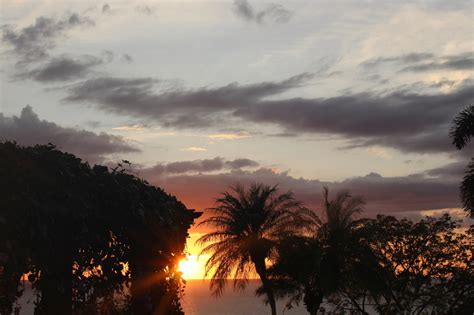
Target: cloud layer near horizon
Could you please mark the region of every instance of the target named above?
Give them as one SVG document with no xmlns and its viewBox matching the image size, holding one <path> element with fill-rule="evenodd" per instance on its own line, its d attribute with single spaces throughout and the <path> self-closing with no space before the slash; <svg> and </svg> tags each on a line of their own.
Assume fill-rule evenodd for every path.
<svg viewBox="0 0 474 315">
<path fill-rule="evenodd" d="M 40 120 L 38 116 L 33 110 L 31 106 L 27 106 L 21 110 L 20 116 L 7 117 L 0 113 L 0 140 L 4 140 L 15 141 L 22 145 L 53 144 L 62 150 L 75 154 L 91 163 L 103 162 L 105 155 L 116 153 L 124 153 L 137 152 L 140 150 L 128 143 L 121 137 L 104 133 L 97 134 L 89 131 L 62 127 L 55 123 L 44 120 Z"/>
<path fill-rule="evenodd" d="M 282 192 L 289 190 L 293 191 L 296 197 L 301 200 L 308 206 L 315 209 L 321 209 L 322 191 L 324 186 L 329 187 L 330 191 L 334 193 L 343 189 L 349 189 L 353 194 L 363 196 L 367 202 L 365 209 L 368 216 L 377 213 L 398 213 L 425 210 L 452 208 L 460 207 L 458 186 L 462 164 L 457 165 L 450 165 L 418 174 L 396 177 L 385 177 L 375 173 L 371 173 L 364 176 L 353 177 L 337 182 L 314 180 L 293 177 L 286 172 L 278 172 L 268 168 L 259 168 L 255 170 L 237 170 L 215 174 L 194 174 L 151 176 L 145 172 L 138 172 L 153 183 L 176 195 L 191 207 L 195 207 L 201 210 L 214 206 L 213 201 L 221 192 L 238 183 L 246 185 L 252 182 L 260 182 L 270 185 L 278 185 Z M 451 173 L 454 168 L 457 172 Z"/>
</svg>

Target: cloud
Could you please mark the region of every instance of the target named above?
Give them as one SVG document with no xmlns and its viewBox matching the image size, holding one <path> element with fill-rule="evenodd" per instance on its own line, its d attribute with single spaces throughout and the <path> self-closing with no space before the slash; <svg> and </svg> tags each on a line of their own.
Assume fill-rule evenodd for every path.
<svg viewBox="0 0 474 315">
<path fill-rule="evenodd" d="M 278 184 L 282 192 L 292 190 L 297 198 L 303 201 L 307 206 L 317 209 L 321 209 L 322 195 L 323 186 L 328 186 L 332 195 L 343 189 L 349 189 L 353 195 L 362 195 L 367 200 L 366 211 L 367 215 L 378 213 L 398 213 L 433 209 L 456 208 L 460 207 L 458 186 L 460 178 L 438 176 L 434 177 L 426 174 L 416 174 L 398 177 L 385 177 L 375 173 L 371 173 L 364 176 L 353 177 L 337 182 L 333 182 L 292 177 L 286 172 L 278 172 L 264 167 L 253 171 L 237 170 L 216 174 L 182 174 L 153 178 L 149 178 L 151 182 L 165 189 L 179 198 L 189 207 L 203 209 L 213 206 L 213 201 L 222 191 L 227 190 L 229 186 L 239 182 L 245 185 L 255 181 L 261 182 L 271 185 Z"/>
<path fill-rule="evenodd" d="M 154 14 L 156 9 L 146 5 L 140 5 L 135 7 L 135 10 L 139 13 L 150 16 Z"/>
<path fill-rule="evenodd" d="M 366 60 L 360 64 L 365 70 L 370 70 L 385 64 L 389 64 L 402 65 L 403 67 L 399 72 L 423 72 L 439 70 L 474 70 L 474 57 L 472 52 L 468 52 L 455 55 L 437 57 L 431 53 L 412 53 L 398 56 L 382 57 Z"/>
<path fill-rule="evenodd" d="M 150 78 L 143 78 L 133 79 L 109 77 L 95 78 L 81 82 L 68 89 L 68 96 L 63 100 L 69 102 L 94 103 L 104 110 L 157 121 L 166 126 L 193 128 L 207 126 L 218 123 L 215 116 L 216 113 L 231 112 L 242 106 L 248 106 L 265 97 L 277 95 L 301 85 L 313 75 L 304 73 L 279 82 L 267 82 L 245 85 L 239 85 L 235 83 L 216 88 L 205 88 L 193 90 L 175 90 L 165 91 L 159 94 L 154 91 L 160 81 Z M 188 114 L 191 109 L 193 115 Z"/>
<path fill-rule="evenodd" d="M 386 63 L 399 63 L 403 64 L 416 63 L 422 61 L 434 59 L 434 55 L 430 53 L 412 53 L 398 56 L 386 57 L 382 57 L 366 60 L 359 65 L 367 69 L 371 69 Z"/>
<path fill-rule="evenodd" d="M 183 151 L 198 152 L 203 152 L 208 150 L 206 148 L 198 147 L 187 147 L 189 148 L 185 148 L 181 150 Z"/>
<path fill-rule="evenodd" d="M 126 125 L 112 128 L 112 130 L 118 131 L 133 132 L 143 131 L 145 128 L 145 126 L 140 124 L 136 124 L 132 125 Z"/>
<path fill-rule="evenodd" d="M 260 166 L 257 162 L 246 158 L 242 158 L 231 160 L 227 160 L 221 157 L 217 157 L 212 159 L 204 159 L 188 161 L 183 161 L 167 163 L 161 163 L 149 168 L 144 168 L 139 171 L 141 176 L 143 176 L 148 179 L 155 179 L 160 176 L 172 174 L 197 173 L 205 173 L 226 170 L 235 170 L 243 168 Z"/>
<path fill-rule="evenodd" d="M 249 133 L 243 132 L 239 132 L 241 133 L 226 133 L 212 134 L 208 135 L 208 138 L 214 140 L 234 140 L 252 137 Z"/>
<path fill-rule="evenodd" d="M 83 26 L 89 26 L 94 24 L 93 20 L 85 16 L 82 16 L 76 13 L 72 13 L 60 19 L 45 17 L 41 16 L 36 19 L 35 23 L 17 31 L 12 25 L 3 26 L 2 41 L 7 44 L 18 59 L 20 64 L 25 64 L 42 60 L 48 57 L 48 52 L 56 46 L 56 41 L 66 35 L 71 29 Z"/>
<path fill-rule="evenodd" d="M 474 54 L 471 52 L 468 53 L 454 56 L 449 56 L 441 58 L 441 61 L 437 61 L 419 64 L 407 66 L 400 71 L 407 72 L 423 72 L 439 70 L 467 70 L 474 71 Z"/>
<path fill-rule="evenodd" d="M 255 23 L 259 24 L 263 24 L 268 22 L 277 23 L 284 23 L 288 22 L 293 13 L 281 5 L 277 4 L 269 4 L 265 9 L 258 11 L 255 10 L 250 3 L 246 0 L 234 0 L 234 11 L 236 15 L 244 20 Z"/>
<path fill-rule="evenodd" d="M 468 82 L 446 94 L 399 91 L 383 94 L 371 92 L 351 94 L 325 98 L 299 98 L 275 99 L 281 94 L 303 85 L 313 76 L 304 73 L 279 82 L 266 82 L 244 85 L 234 83 L 214 88 L 188 89 L 179 89 L 157 92 L 160 81 L 149 78 L 130 79 L 107 77 L 87 80 L 74 85 L 68 90 L 68 94 L 64 101 L 79 103 L 94 104 L 102 110 L 157 122 L 167 127 L 188 128 L 228 127 L 232 119 L 258 124 L 266 124 L 279 126 L 284 134 L 318 133 L 340 136 L 349 141 L 346 148 L 377 146 L 394 148 L 406 152 L 428 153 L 445 152 L 453 152 L 448 130 L 455 115 L 468 104 L 474 102 L 474 86 Z"/>
<path fill-rule="evenodd" d="M 103 64 L 108 61 L 91 55 L 83 55 L 75 57 L 67 55 L 64 55 L 52 58 L 45 63 L 35 69 L 18 73 L 16 77 L 23 80 L 30 79 L 41 82 L 52 82 L 73 80 L 82 78 L 89 74 L 92 68 Z M 106 58 L 110 58 L 110 54 L 109 56 Z"/>
<path fill-rule="evenodd" d="M 111 8 L 109 4 L 104 4 L 102 7 L 101 12 L 102 10 L 102 14 L 110 14 L 111 12 Z"/>
<path fill-rule="evenodd" d="M 121 137 L 104 133 L 99 134 L 88 131 L 62 127 L 52 122 L 40 119 L 30 106 L 26 106 L 21 112 L 20 116 L 7 117 L 0 113 L 0 133 L 2 140 L 13 140 L 22 145 L 46 144 L 51 143 L 55 145 L 60 149 L 77 155 L 87 160 L 91 163 L 102 162 L 107 154 L 137 152 L 140 151 L 128 143 Z"/>
<path fill-rule="evenodd" d="M 463 177 L 465 173 L 466 167 L 468 163 L 469 162 L 466 160 L 454 162 L 435 168 L 426 171 L 424 174 L 430 176 L 444 178 L 452 178 L 459 179 Z"/>
<path fill-rule="evenodd" d="M 128 63 L 132 63 L 133 62 L 133 58 L 129 55 L 127 54 L 123 54 L 122 56 L 122 60 Z"/>
</svg>

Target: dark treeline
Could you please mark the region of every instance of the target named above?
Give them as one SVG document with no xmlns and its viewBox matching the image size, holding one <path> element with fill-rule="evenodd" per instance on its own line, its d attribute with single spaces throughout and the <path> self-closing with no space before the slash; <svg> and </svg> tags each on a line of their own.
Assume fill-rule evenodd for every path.
<svg viewBox="0 0 474 315">
<path fill-rule="evenodd" d="M 121 166 L 111 170 L 103 166 L 91 167 L 74 156 L 57 150 L 52 146 L 21 147 L 11 142 L 0 143 L 0 314 L 11 314 L 16 300 L 22 294 L 21 277 L 26 274 L 36 293 L 35 314 L 47 315 L 76 314 L 183 314 L 179 301 L 182 285 L 177 268 L 178 260 L 182 257 L 188 230 L 198 214 L 188 209 L 174 197 L 134 176 L 126 173 Z"/>
<path fill-rule="evenodd" d="M 245 289 L 249 278 L 257 274 L 261 280 L 261 286 L 257 291 L 271 307 L 271 314 L 277 314 L 275 299 L 283 298 L 287 301 L 286 308 L 291 308 L 302 302 L 310 314 L 367 314 L 374 311 L 380 314 L 472 314 L 474 307 L 474 276 L 473 261 L 474 227 L 458 232 L 459 224 L 446 214 L 438 218 L 428 217 L 418 222 L 381 215 L 373 219 L 366 218 L 354 220 L 353 215 L 362 211 L 363 199 L 343 190 L 330 200 L 328 190 L 324 192 L 324 220 L 320 220 L 313 211 L 305 208 L 290 193 L 278 194 L 278 188 L 256 183 L 247 188 L 237 185 L 217 199 L 217 206 L 211 210 L 215 214 L 201 223 L 214 227 L 213 231 L 201 237 L 198 242 L 205 245 L 202 253 L 211 255 L 206 265 L 206 272 L 212 276 L 211 289 L 217 296 L 222 293 L 227 279 L 232 276 L 235 289 Z M 330 311 L 320 307 L 323 302 L 330 306 Z"/>
</svg>

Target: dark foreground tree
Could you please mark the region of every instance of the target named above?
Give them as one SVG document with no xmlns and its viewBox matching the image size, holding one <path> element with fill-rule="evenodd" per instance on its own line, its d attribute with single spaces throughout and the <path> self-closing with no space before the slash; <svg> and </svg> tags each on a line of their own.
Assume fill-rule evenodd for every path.
<svg viewBox="0 0 474 315">
<path fill-rule="evenodd" d="M 178 297 L 179 276 L 175 269 L 183 251 L 188 229 L 197 215 L 173 197 L 139 179 L 119 169 L 110 170 L 101 166 L 91 167 L 74 156 L 57 150 L 52 146 L 20 147 L 13 143 L 0 143 L 0 314 L 9 314 L 17 297 L 20 279 L 26 274 L 36 290 L 37 306 L 34 314 L 181 314 Z"/>
<path fill-rule="evenodd" d="M 324 297 L 327 297 L 341 290 L 345 284 L 344 278 L 346 269 L 361 260 L 362 250 L 352 235 L 352 221 L 353 215 L 361 212 L 364 201 L 360 196 L 353 196 L 347 191 L 342 191 L 337 194 L 334 199 L 329 200 L 329 190 L 324 188 L 324 212 L 326 216 L 326 221 L 323 225 L 314 213 L 306 218 L 306 226 L 302 227 L 305 236 L 292 236 L 281 241 L 278 248 L 278 259 L 270 271 L 272 282 L 278 297 L 289 297 L 287 309 L 302 301 L 309 313 L 313 315 L 317 314 Z"/>
<path fill-rule="evenodd" d="M 379 216 L 375 219 L 366 219 L 358 221 L 358 228 L 353 232 L 370 247 L 379 267 L 371 270 L 370 277 L 364 279 L 355 286 L 348 287 L 340 297 L 335 300 L 339 311 L 344 312 L 350 309 L 364 309 L 369 303 L 379 314 L 471 314 L 474 309 L 474 262 L 472 248 L 474 241 L 474 232 L 472 228 L 464 232 L 458 231 L 459 225 L 451 219 L 447 214 L 439 218 L 427 218 L 415 223 L 406 219 L 400 220 L 390 216 Z M 374 287 L 369 284 L 378 284 Z M 355 271 L 351 274 L 357 275 Z"/>
<path fill-rule="evenodd" d="M 211 254 L 206 264 L 206 274 L 212 273 L 211 289 L 216 296 L 222 294 L 225 287 L 226 279 L 232 277 L 234 281 L 234 289 L 244 289 L 247 284 L 249 277 L 253 272 L 257 273 L 262 283 L 263 291 L 271 308 L 272 315 L 277 314 L 274 293 L 269 281 L 266 261 L 274 259 L 276 246 L 280 240 L 289 234 L 299 230 L 301 226 L 302 214 L 306 211 L 290 192 L 279 194 L 277 187 L 254 183 L 247 190 L 239 184 L 232 188 L 232 192 L 224 192 L 221 198 L 217 198 L 217 207 L 209 209 L 214 215 L 200 223 L 214 227 L 215 231 L 205 234 L 197 242 L 205 246 L 200 254 Z"/>
<path fill-rule="evenodd" d="M 471 105 L 466 108 L 454 119 L 451 131 L 451 136 L 454 144 L 458 150 L 463 149 L 474 135 L 474 106 Z M 461 198 L 463 203 L 464 209 L 470 213 L 471 217 L 474 217 L 474 160 L 473 158 L 467 167 L 461 186 Z"/>
</svg>

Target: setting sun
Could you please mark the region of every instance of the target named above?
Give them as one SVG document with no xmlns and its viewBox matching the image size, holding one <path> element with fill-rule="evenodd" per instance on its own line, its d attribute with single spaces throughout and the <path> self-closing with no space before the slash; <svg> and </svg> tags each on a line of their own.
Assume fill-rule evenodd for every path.
<svg viewBox="0 0 474 315">
<path fill-rule="evenodd" d="M 199 267 L 198 261 L 198 257 L 194 255 L 188 255 L 187 257 L 179 262 L 179 265 L 178 270 L 183 273 L 182 274 L 183 279 L 197 279 L 202 277 L 202 271 Z"/>
</svg>

